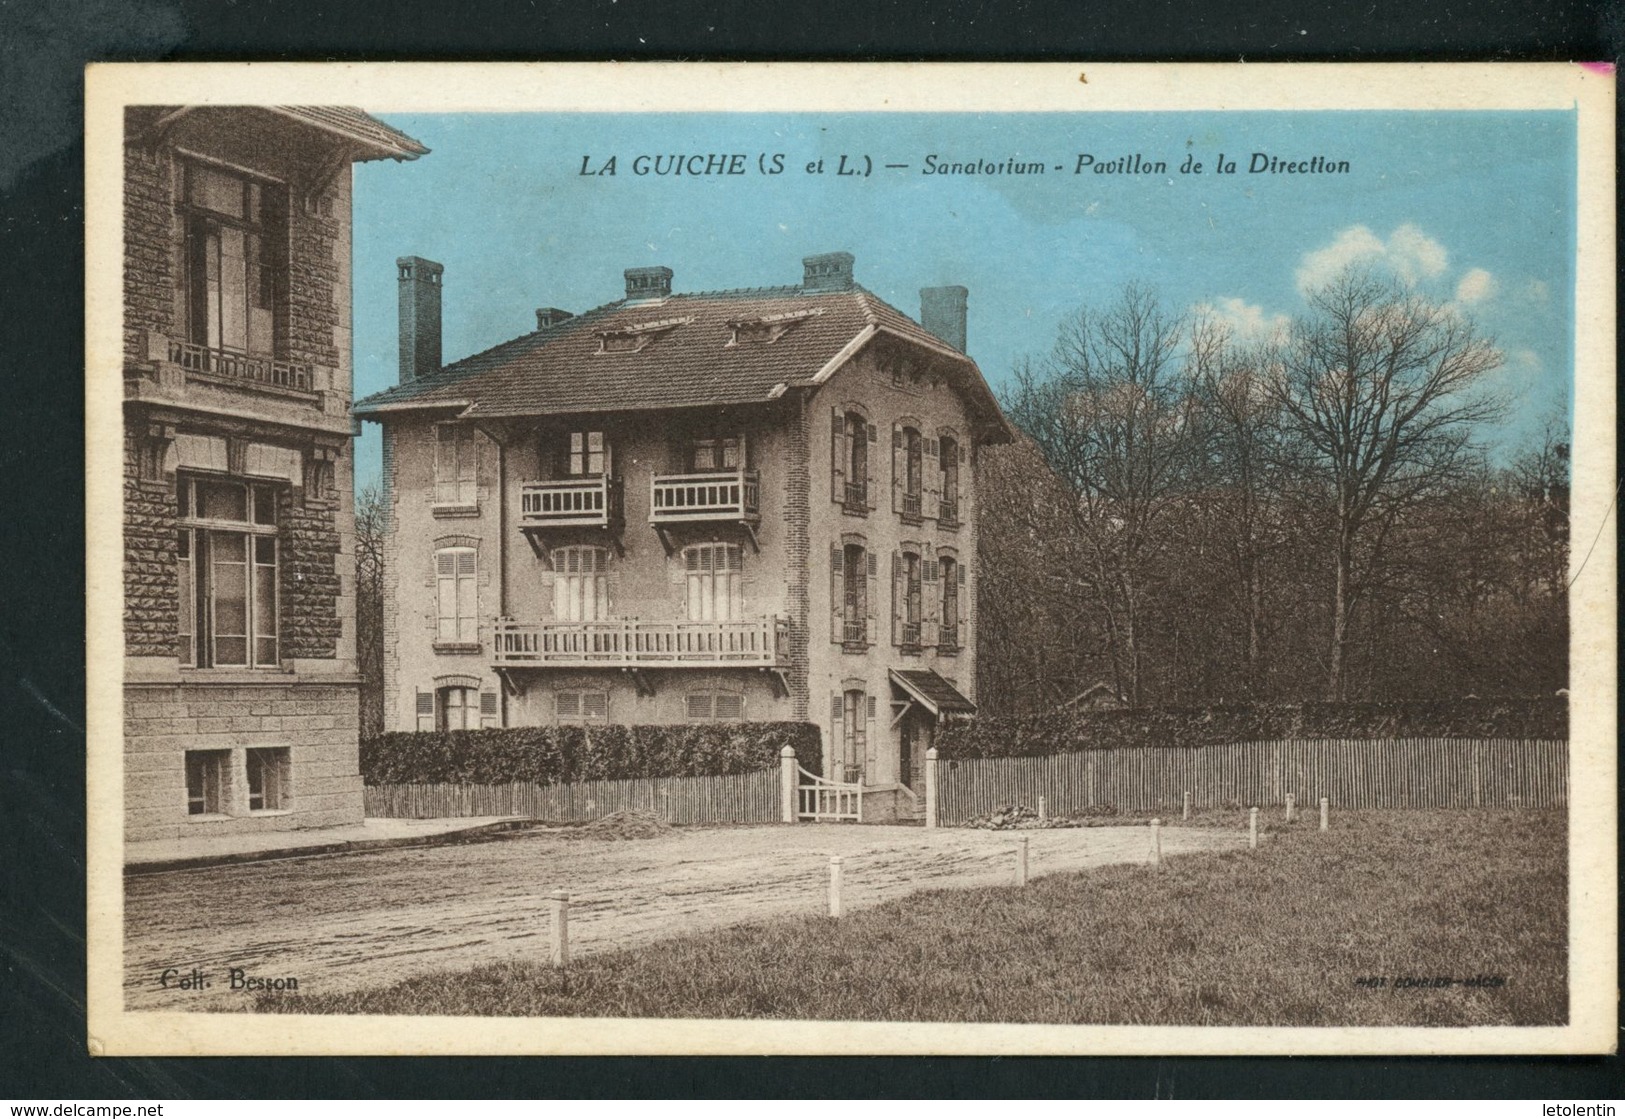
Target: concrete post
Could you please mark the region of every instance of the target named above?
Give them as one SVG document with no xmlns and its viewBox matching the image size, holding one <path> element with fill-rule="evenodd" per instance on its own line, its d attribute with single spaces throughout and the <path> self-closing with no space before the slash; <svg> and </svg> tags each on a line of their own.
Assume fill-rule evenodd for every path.
<svg viewBox="0 0 1625 1119">
<path fill-rule="evenodd" d="M 1258 807 L 1252 807 L 1249 811 L 1249 849 L 1256 849 L 1258 840 L 1257 824 L 1258 816 Z"/>
<path fill-rule="evenodd" d="M 781 766 L 781 822 L 788 824 L 797 823 L 798 765 L 794 748 L 786 744 L 780 752 Z"/>
<path fill-rule="evenodd" d="M 551 948 L 551 961 L 554 968 L 564 968 L 568 966 L 569 958 L 568 917 L 570 895 L 561 889 L 553 891 L 550 898 L 552 913 Z"/>
<path fill-rule="evenodd" d="M 1162 823 L 1160 818 L 1153 818 L 1150 823 L 1151 853 L 1151 865 L 1161 865 L 1161 841 L 1160 834 Z"/>
<path fill-rule="evenodd" d="M 1038 820 L 1042 822 L 1048 821 L 1046 797 L 1041 796 L 1038 798 L 1037 809 Z"/>
<path fill-rule="evenodd" d="M 1183 797 L 1183 802 L 1182 819 L 1187 821 L 1191 818 L 1192 804 L 1192 792 L 1186 791 Z"/>
<path fill-rule="evenodd" d="M 1320 819 L 1319 830 L 1324 831 L 1328 831 L 1328 823 L 1329 805 L 1328 798 L 1323 797 L 1319 799 Z"/>
<path fill-rule="evenodd" d="M 1295 799 L 1294 794 L 1289 793 L 1285 795 L 1285 822 L 1291 824 L 1294 819 Z"/>
<path fill-rule="evenodd" d="M 1017 843 L 1017 852 L 1015 883 L 1017 887 L 1025 887 L 1028 882 L 1029 860 L 1029 836 L 1019 836 Z"/>
<path fill-rule="evenodd" d="M 831 856 L 829 862 L 829 893 L 828 897 L 829 915 L 833 918 L 840 918 L 843 914 L 841 891 L 842 885 L 842 870 L 843 860 L 841 856 Z"/>
<path fill-rule="evenodd" d="M 925 752 L 925 826 L 931 829 L 938 828 L 938 750 L 933 746 Z"/>
</svg>

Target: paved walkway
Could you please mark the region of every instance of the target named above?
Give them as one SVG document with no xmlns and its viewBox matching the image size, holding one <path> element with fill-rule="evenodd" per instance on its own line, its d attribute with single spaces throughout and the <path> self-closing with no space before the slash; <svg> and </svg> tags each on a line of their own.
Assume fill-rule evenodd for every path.
<svg viewBox="0 0 1625 1119">
<path fill-rule="evenodd" d="M 308 855 L 425 844 L 467 833 L 474 833 L 517 825 L 521 821 L 503 816 L 423 819 L 368 819 L 359 825 L 230 835 L 199 836 L 128 843 L 124 845 L 126 873 L 142 873 Z"/>
<path fill-rule="evenodd" d="M 1017 832 L 855 825 L 688 827 L 654 839 L 600 841 L 551 829 L 500 831 L 482 841 L 354 852 L 130 876 L 126 881 L 125 993 L 128 1009 L 242 1009 L 253 995 L 228 987 L 231 967 L 261 978 L 296 977 L 301 992 L 313 993 L 389 983 L 416 974 L 521 958 L 542 959 L 548 951 L 550 890 L 570 891 L 573 950 L 588 953 L 644 944 L 689 932 L 825 910 L 829 855 L 842 855 L 845 905 L 851 911 L 926 889 L 1006 884 L 1013 880 Z M 1033 877 L 1149 859 L 1149 834 L 1143 826 L 1027 831 Z M 1162 831 L 1165 856 L 1242 846 L 1245 833 L 1169 826 Z M 212 978 L 208 990 L 178 989 L 175 981 L 195 968 Z"/>
</svg>

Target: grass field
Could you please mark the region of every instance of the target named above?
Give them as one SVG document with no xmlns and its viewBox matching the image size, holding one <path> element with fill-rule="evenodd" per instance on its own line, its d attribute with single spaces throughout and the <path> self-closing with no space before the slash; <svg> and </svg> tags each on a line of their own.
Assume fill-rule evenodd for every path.
<svg viewBox="0 0 1625 1119">
<path fill-rule="evenodd" d="M 1190 854 L 1153 866 L 1122 865 L 1035 879 L 1029 886 L 932 891 L 850 913 L 839 921 L 816 917 L 774 920 L 576 959 L 564 974 L 530 959 L 425 975 L 389 986 L 325 996 L 263 996 L 255 1009 L 301 1013 L 604 1016 L 1200 1025 L 1371 1026 L 1551 1025 L 1567 1021 L 1566 826 L 1561 810 L 1338 812 L 1332 832 L 1318 833 L 1312 812 L 1290 827 L 1274 818 L 1259 851 Z M 1420 979 L 1457 981 L 1448 986 L 1395 984 Z"/>
</svg>

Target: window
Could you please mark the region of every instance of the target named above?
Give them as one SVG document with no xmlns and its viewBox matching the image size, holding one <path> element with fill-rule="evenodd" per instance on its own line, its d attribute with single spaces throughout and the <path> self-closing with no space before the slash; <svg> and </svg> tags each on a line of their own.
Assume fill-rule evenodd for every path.
<svg viewBox="0 0 1625 1119">
<path fill-rule="evenodd" d="M 737 436 L 697 439 L 691 444 L 690 467 L 694 472 L 711 472 L 736 470 L 742 466 L 741 441 Z"/>
<path fill-rule="evenodd" d="M 438 506 L 471 508 L 477 506 L 477 433 L 469 428 L 453 424 L 436 425 L 435 458 L 434 462 L 435 478 L 434 504 Z"/>
<path fill-rule="evenodd" d="M 290 765 L 288 748 L 248 748 L 246 752 L 248 806 L 250 811 L 279 811 L 287 808 L 289 796 L 288 785 Z"/>
<path fill-rule="evenodd" d="M 274 487 L 219 479 L 181 476 L 177 484 L 179 524 L 177 567 L 179 583 L 178 656 L 180 664 L 191 667 L 275 667 L 278 662 L 278 492 Z"/>
<path fill-rule="evenodd" d="M 876 440 L 875 428 L 858 411 L 834 409 L 832 413 L 832 500 L 843 505 L 847 512 L 863 513 L 869 509 L 869 445 Z"/>
<path fill-rule="evenodd" d="M 188 342 L 211 349 L 272 357 L 278 345 L 285 278 L 286 204 L 282 188 L 203 164 L 185 163 L 181 167 L 182 182 L 180 207 L 183 233 L 184 330 Z"/>
<path fill-rule="evenodd" d="M 863 688 L 849 688 L 832 696 L 833 742 L 836 746 L 832 779 L 847 782 L 862 781 L 872 723 L 876 709 L 875 698 L 867 695 Z"/>
<path fill-rule="evenodd" d="M 480 699 L 476 689 L 462 686 L 451 686 L 438 689 L 436 694 L 437 702 L 437 730 L 446 731 L 479 729 L 480 724 L 479 705 Z"/>
<path fill-rule="evenodd" d="M 711 543 L 688 547 L 683 550 L 686 576 L 687 618 L 691 621 L 738 621 L 744 617 L 744 599 L 742 566 L 743 554 L 741 546 L 736 544 Z"/>
<path fill-rule="evenodd" d="M 924 442 L 917 427 L 893 424 L 893 484 L 894 510 L 910 521 L 917 521 L 922 515 L 923 484 L 924 478 L 923 462 Z"/>
<path fill-rule="evenodd" d="M 946 525 L 957 524 L 959 517 L 959 449 L 956 438 L 944 434 L 939 441 L 939 465 L 941 480 L 941 490 L 939 520 Z"/>
<path fill-rule="evenodd" d="M 743 694 L 731 692 L 695 692 L 686 696 L 686 714 L 689 721 L 738 721 L 743 718 Z"/>
<path fill-rule="evenodd" d="M 917 648 L 922 642 L 923 598 L 922 587 L 923 567 L 921 559 L 917 553 L 911 551 L 893 554 L 893 643 L 906 648 Z"/>
<path fill-rule="evenodd" d="M 832 640 L 840 642 L 851 651 L 860 651 L 873 641 L 874 582 L 876 563 L 875 556 L 860 543 L 849 542 L 831 548 L 831 576 Z"/>
<path fill-rule="evenodd" d="M 959 580 L 961 576 L 957 562 L 951 557 L 944 556 L 938 560 L 937 565 L 940 575 L 940 590 L 941 616 L 938 638 L 939 649 L 956 650 L 959 646 Z"/>
<path fill-rule="evenodd" d="M 230 750 L 190 750 L 185 752 L 185 774 L 188 815 L 216 815 L 225 813 L 226 774 L 230 758 Z"/>
<path fill-rule="evenodd" d="M 477 596 L 477 555 L 474 547 L 459 547 L 439 548 L 435 553 L 437 592 L 437 610 L 436 645 L 478 645 Z"/>
<path fill-rule="evenodd" d="M 607 722 L 607 692 L 595 690 L 571 691 L 556 692 L 556 715 L 559 722 Z"/>
<path fill-rule="evenodd" d="M 553 549 L 552 556 L 554 575 L 554 619 L 558 621 L 580 622 L 606 619 L 609 615 L 608 580 L 607 575 L 608 553 L 605 548 L 594 546 L 569 546 Z"/>
<path fill-rule="evenodd" d="M 578 431 L 569 433 L 567 445 L 568 449 L 565 465 L 566 474 L 573 477 L 593 477 L 605 475 L 609 469 L 609 459 L 608 444 L 602 431 Z"/>
</svg>

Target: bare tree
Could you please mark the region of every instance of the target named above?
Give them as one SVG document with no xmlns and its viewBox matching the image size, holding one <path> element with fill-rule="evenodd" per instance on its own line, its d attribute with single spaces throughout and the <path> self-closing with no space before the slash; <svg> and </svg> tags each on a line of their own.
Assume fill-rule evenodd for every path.
<svg viewBox="0 0 1625 1119">
<path fill-rule="evenodd" d="M 1447 481 L 1462 463 L 1479 426 L 1499 416 L 1502 404 L 1483 390 L 1482 377 L 1500 364 L 1500 354 L 1467 318 L 1401 287 L 1352 270 L 1310 296 L 1310 313 L 1295 323 L 1281 351 L 1271 390 L 1288 423 L 1307 443 L 1309 468 L 1324 487 L 1333 513 L 1332 554 L 1334 573 L 1326 688 L 1329 698 L 1344 699 L 1351 626 L 1358 608 L 1385 557 L 1389 536 L 1402 512 Z"/>
<path fill-rule="evenodd" d="M 1067 490 L 1067 508 L 1079 547 L 1077 578 L 1105 632 L 1116 690 L 1132 704 L 1141 703 L 1145 652 L 1145 611 L 1165 542 L 1161 523 L 1191 478 L 1200 440 L 1190 378 L 1180 360 L 1185 320 L 1162 309 L 1153 291 L 1130 283 L 1116 302 L 1098 313 L 1084 307 L 1064 322 L 1053 350 L 1045 360 L 1021 365 L 1004 404 L 1017 424 L 1029 434 Z"/>
<path fill-rule="evenodd" d="M 383 540 L 387 511 L 381 490 L 376 483 L 368 483 L 358 492 L 355 504 L 357 643 L 358 668 L 362 679 L 360 691 L 360 719 L 361 737 L 370 738 L 382 733 L 384 708 L 383 665 L 383 579 L 384 573 Z"/>
</svg>

